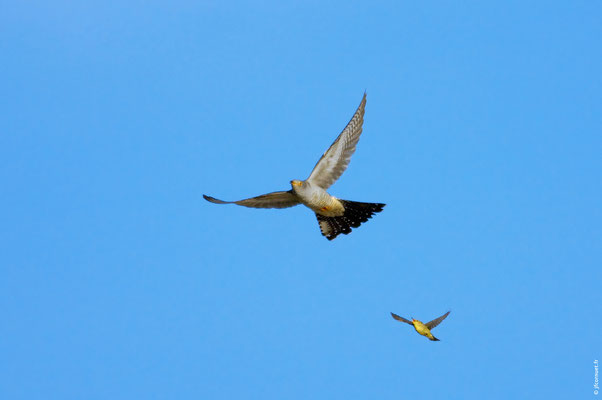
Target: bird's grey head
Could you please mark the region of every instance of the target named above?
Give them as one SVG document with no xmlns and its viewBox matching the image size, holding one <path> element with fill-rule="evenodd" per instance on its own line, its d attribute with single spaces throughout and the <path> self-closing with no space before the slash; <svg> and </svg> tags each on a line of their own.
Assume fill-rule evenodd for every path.
<svg viewBox="0 0 602 400">
<path fill-rule="evenodd" d="M 295 191 L 303 188 L 306 186 L 306 182 L 305 181 L 295 180 L 291 180 L 290 183 L 292 187 L 293 191 Z"/>
</svg>

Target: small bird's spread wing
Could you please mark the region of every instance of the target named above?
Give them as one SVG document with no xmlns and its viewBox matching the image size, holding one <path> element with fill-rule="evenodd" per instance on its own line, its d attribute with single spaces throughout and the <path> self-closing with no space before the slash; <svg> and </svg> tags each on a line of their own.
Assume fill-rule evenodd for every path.
<svg viewBox="0 0 602 400">
<path fill-rule="evenodd" d="M 425 324 L 426 326 L 429 330 L 434 328 L 442 322 L 450 313 L 450 311 L 448 311 L 448 312 L 441 316 Z"/>
<path fill-rule="evenodd" d="M 391 312 L 392 317 L 397 320 L 403 322 L 407 323 L 408 324 L 412 325 L 414 324 L 410 321 L 402 317 Z"/>
<path fill-rule="evenodd" d="M 256 208 L 287 208 L 299 204 L 297 196 L 291 191 L 280 191 L 270 193 L 247 199 L 230 202 L 224 201 L 205 195 L 202 196 L 208 201 L 217 204 L 235 204 L 247 207 Z"/>
<path fill-rule="evenodd" d="M 329 148 L 323 155 L 315 166 L 312 172 L 307 180 L 311 183 L 325 189 L 331 186 L 343 173 L 346 169 L 355 150 L 361 134 L 366 101 L 366 93 L 363 98 L 353 117 L 345 128 Z"/>
</svg>

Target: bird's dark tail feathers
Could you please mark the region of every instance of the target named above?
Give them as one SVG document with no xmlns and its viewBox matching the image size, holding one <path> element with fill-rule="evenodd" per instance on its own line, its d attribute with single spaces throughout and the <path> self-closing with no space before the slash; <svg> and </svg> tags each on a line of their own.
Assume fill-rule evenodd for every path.
<svg viewBox="0 0 602 400">
<path fill-rule="evenodd" d="M 317 218 L 322 233 L 328 240 L 332 240 L 340 234 L 349 234 L 352 228 L 356 228 L 369 219 L 375 214 L 382 211 L 385 205 L 381 203 L 367 203 L 344 200 L 339 200 L 343 204 L 345 211 L 342 216 L 332 217 L 324 216 L 316 213 Z"/>
<path fill-rule="evenodd" d="M 431 339 L 429 340 L 434 341 L 441 341 L 439 339 L 433 336 L 434 337 Z"/>
</svg>

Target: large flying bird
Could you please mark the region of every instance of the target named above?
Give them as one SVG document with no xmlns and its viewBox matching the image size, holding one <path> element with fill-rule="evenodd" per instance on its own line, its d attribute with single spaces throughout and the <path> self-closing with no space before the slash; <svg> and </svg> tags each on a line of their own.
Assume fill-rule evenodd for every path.
<svg viewBox="0 0 602 400">
<path fill-rule="evenodd" d="M 220 200 L 206 195 L 202 195 L 207 201 L 218 204 L 234 204 L 254 208 L 286 208 L 301 204 L 305 205 L 315 212 L 322 233 L 328 240 L 332 240 L 340 234 L 349 234 L 352 228 L 356 228 L 382 210 L 385 204 L 379 203 L 368 203 L 343 200 L 330 195 L 326 191 L 345 171 L 355 150 L 361 134 L 366 100 L 366 93 L 355 113 L 347 125 L 330 147 L 322 156 L 307 179 L 290 181 L 291 190 L 274 192 L 242 200 L 229 202 Z"/>
<path fill-rule="evenodd" d="M 412 318 L 412 322 L 398 315 L 391 312 L 392 317 L 397 320 L 414 326 L 415 330 L 420 334 L 428 338 L 432 341 L 440 341 L 435 337 L 434 337 L 430 331 L 442 322 L 450 313 L 450 311 L 441 316 L 425 324 L 418 320 Z"/>
</svg>

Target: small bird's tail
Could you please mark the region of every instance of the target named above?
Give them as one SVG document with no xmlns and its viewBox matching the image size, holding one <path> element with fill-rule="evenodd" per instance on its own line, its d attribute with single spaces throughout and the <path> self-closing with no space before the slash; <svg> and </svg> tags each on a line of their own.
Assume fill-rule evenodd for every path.
<svg viewBox="0 0 602 400">
<path fill-rule="evenodd" d="M 356 228 L 369 219 L 375 214 L 382 211 L 385 205 L 382 203 L 367 203 L 344 200 L 339 200 L 343 205 L 345 210 L 343 216 L 331 217 L 324 216 L 316 213 L 317 218 L 322 233 L 328 240 L 332 240 L 340 234 L 349 234 L 352 228 Z"/>
<path fill-rule="evenodd" d="M 432 340 L 431 338 L 428 338 L 432 341 L 441 341 L 439 339 L 431 335 L 432 336 Z"/>
</svg>

